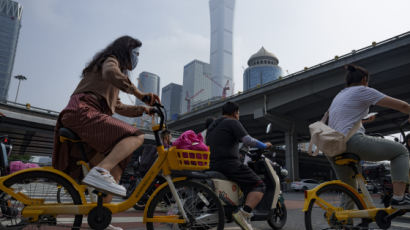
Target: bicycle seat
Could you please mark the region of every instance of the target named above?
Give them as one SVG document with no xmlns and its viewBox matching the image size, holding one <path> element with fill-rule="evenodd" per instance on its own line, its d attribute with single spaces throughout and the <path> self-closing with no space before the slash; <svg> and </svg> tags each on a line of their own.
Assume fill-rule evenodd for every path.
<svg viewBox="0 0 410 230">
<path fill-rule="evenodd" d="M 184 170 L 182 171 L 172 170 L 171 175 L 177 177 L 186 177 L 200 179 L 208 179 L 209 177 L 208 175 L 203 172 L 194 171 L 190 171 Z"/>
<path fill-rule="evenodd" d="M 228 180 L 228 178 L 223 174 L 217 171 L 205 171 L 205 175 L 206 174 L 210 177 L 208 178 L 220 179 L 224 180 Z"/>
<path fill-rule="evenodd" d="M 81 140 L 81 138 L 77 136 L 74 132 L 67 128 L 63 128 L 65 127 L 59 129 L 60 142 L 66 142 L 64 141 L 75 142 L 80 142 Z"/>
<path fill-rule="evenodd" d="M 350 165 L 348 164 L 353 163 L 355 164 L 359 162 L 360 161 L 360 157 L 358 155 L 351 153 L 343 153 L 343 154 L 333 157 L 335 164 L 340 165 Z"/>
</svg>

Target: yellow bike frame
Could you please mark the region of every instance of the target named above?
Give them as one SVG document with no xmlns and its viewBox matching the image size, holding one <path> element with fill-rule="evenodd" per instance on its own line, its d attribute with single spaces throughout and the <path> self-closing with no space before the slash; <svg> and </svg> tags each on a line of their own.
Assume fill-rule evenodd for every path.
<svg viewBox="0 0 410 230">
<path fill-rule="evenodd" d="M 376 208 L 373 203 L 371 199 L 368 191 L 365 186 L 360 186 L 363 192 L 361 195 L 358 191 L 349 185 L 339 180 L 334 180 L 328 182 L 322 183 L 311 190 L 305 191 L 305 201 L 303 211 L 304 212 L 308 211 L 309 205 L 312 200 L 321 208 L 326 211 L 326 217 L 329 223 L 331 217 L 335 217 L 339 221 L 344 222 L 352 218 L 368 218 L 374 221 L 376 215 L 378 211 L 382 210 L 386 211 L 389 215 L 393 213 L 397 210 L 390 207 L 386 208 Z M 323 187 L 332 184 L 336 184 L 343 187 L 347 189 L 355 195 L 363 206 L 364 210 L 345 210 L 340 207 L 335 207 L 317 196 L 317 191 Z M 356 174 L 356 180 L 364 182 L 364 177 L 360 174 Z M 361 184 L 359 181 L 359 185 Z"/>
<path fill-rule="evenodd" d="M 23 170 L 18 172 L 4 177 L 0 177 L 0 190 L 3 191 L 22 203 L 26 205 L 23 210 L 22 215 L 27 218 L 31 218 L 32 221 L 37 221 L 40 214 L 41 215 L 62 215 L 66 214 L 87 215 L 91 210 L 97 206 L 96 202 L 91 203 L 86 201 L 85 192 L 87 186 L 78 184 L 75 180 L 65 173 L 50 167 L 42 167 Z M 41 171 L 49 173 L 56 174 L 70 182 L 80 195 L 82 204 L 77 205 L 54 203 L 56 204 L 44 204 L 44 199 L 33 199 L 20 192 L 16 192 L 12 189 L 5 186 L 4 182 L 10 178 L 19 174 L 27 172 L 33 172 L 35 171 Z M 108 208 L 113 214 L 127 210 L 138 202 L 156 177 L 162 170 L 162 175 L 169 178 L 171 172 L 169 168 L 167 159 L 168 151 L 165 151 L 163 146 L 157 146 L 158 158 L 139 184 L 130 197 L 126 200 L 122 202 L 114 204 L 110 203 L 104 203 L 103 206 Z M 156 189 L 150 197 L 144 211 L 144 222 L 186 223 L 185 218 L 181 219 L 177 216 L 155 216 L 152 218 L 147 218 L 147 213 L 149 205 L 154 197 L 156 196 L 161 189 L 173 182 L 186 180 L 186 177 L 177 177 L 164 183 Z"/>
</svg>

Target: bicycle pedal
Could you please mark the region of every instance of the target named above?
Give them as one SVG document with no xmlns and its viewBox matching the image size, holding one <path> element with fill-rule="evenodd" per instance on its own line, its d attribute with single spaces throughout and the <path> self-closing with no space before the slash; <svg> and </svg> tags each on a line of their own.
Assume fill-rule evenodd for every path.
<svg viewBox="0 0 410 230">
<path fill-rule="evenodd" d="M 96 194 L 99 198 L 101 196 L 102 197 L 106 197 L 107 195 L 108 194 L 101 191 L 99 191 L 95 189 L 95 190 L 92 191 L 92 193 Z"/>
</svg>

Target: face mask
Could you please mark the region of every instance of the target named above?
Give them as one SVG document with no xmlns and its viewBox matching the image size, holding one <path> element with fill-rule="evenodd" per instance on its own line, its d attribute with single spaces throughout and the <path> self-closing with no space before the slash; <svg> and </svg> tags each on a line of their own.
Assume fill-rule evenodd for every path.
<svg viewBox="0 0 410 230">
<path fill-rule="evenodd" d="M 131 51 L 131 59 L 132 69 L 133 69 L 137 66 L 138 62 L 139 48 L 139 47 L 135 48 Z"/>
</svg>

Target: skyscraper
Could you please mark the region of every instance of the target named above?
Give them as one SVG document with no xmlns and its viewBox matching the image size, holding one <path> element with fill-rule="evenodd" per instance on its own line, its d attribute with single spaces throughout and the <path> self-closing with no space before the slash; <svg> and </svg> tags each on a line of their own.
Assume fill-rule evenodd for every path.
<svg viewBox="0 0 410 230">
<path fill-rule="evenodd" d="M 0 101 L 4 101 L 7 100 L 9 86 L 10 84 L 12 71 L 13 69 L 17 45 L 19 36 L 19 32 L 21 27 L 22 7 L 19 3 L 9 0 L 0 0 L 0 52 Z"/>
<path fill-rule="evenodd" d="M 210 0 L 209 3 L 210 10 L 211 30 L 210 64 L 212 69 L 212 73 L 211 77 L 219 84 L 212 84 L 212 97 L 218 96 L 222 96 L 223 88 L 220 86 L 225 86 L 228 82 L 230 89 L 227 93 L 227 96 L 232 95 L 233 89 L 233 24 L 234 14 L 235 0 Z"/>
<path fill-rule="evenodd" d="M 162 88 L 161 101 L 162 105 L 163 104 L 166 111 L 168 117 L 166 118 L 169 120 L 176 120 L 179 113 L 181 113 L 181 103 L 183 86 L 173 83 L 171 83 L 166 86 Z"/>
<path fill-rule="evenodd" d="M 282 70 L 280 66 L 278 66 L 279 62 L 278 58 L 273 54 L 267 51 L 262 47 L 259 51 L 250 57 L 248 61 L 248 67 L 245 71 L 243 77 L 243 83 L 244 91 L 256 87 L 263 84 L 277 79 L 281 76 L 283 76 Z"/>
<path fill-rule="evenodd" d="M 198 102 L 210 99 L 212 96 L 212 88 L 213 82 L 206 77 L 211 75 L 211 69 L 210 64 L 198 60 L 194 60 L 184 66 L 183 81 L 183 88 L 181 102 L 182 100 L 182 107 L 181 109 L 182 113 L 188 112 L 188 110 L 191 110 Z"/>
<path fill-rule="evenodd" d="M 147 72 L 142 72 L 139 74 L 138 83 L 138 89 L 143 92 L 146 93 L 153 93 L 159 95 L 160 91 L 160 77 L 157 75 L 153 73 Z M 138 127 L 139 126 L 150 129 L 151 125 L 151 117 L 147 115 L 144 114 L 143 116 L 136 119 L 136 123 Z M 137 100 L 135 105 L 144 105 L 146 104 L 139 100 Z"/>
</svg>

